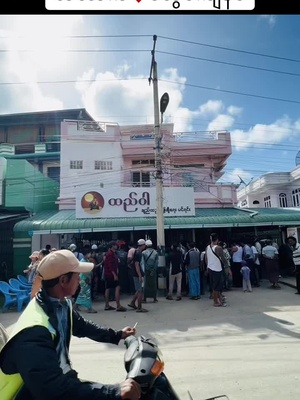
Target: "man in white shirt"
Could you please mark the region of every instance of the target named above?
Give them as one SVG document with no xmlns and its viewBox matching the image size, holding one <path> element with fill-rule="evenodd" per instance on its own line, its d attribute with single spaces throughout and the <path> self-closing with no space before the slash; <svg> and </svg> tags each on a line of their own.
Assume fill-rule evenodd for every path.
<svg viewBox="0 0 300 400">
<path fill-rule="evenodd" d="M 259 286 L 259 282 L 254 262 L 254 255 L 252 249 L 245 239 L 244 239 L 242 240 L 241 241 L 241 245 L 243 248 L 243 260 L 245 260 L 246 261 L 249 268 L 250 268 L 251 272 L 250 276 L 251 284 L 257 287 Z"/>
<path fill-rule="evenodd" d="M 243 257 L 243 248 L 237 243 L 233 243 L 232 248 L 231 246 L 232 262 L 231 270 L 232 272 L 232 276 L 233 286 L 236 287 L 242 287 L 242 276 L 240 272 L 242 266 L 241 264 Z"/>
<path fill-rule="evenodd" d="M 219 240 L 217 233 L 212 233 L 210 237 L 211 244 L 207 246 L 205 253 L 205 261 L 206 263 L 213 295 L 213 306 L 218 307 L 225 307 L 226 305 L 224 297 L 222 294 L 223 286 L 223 266 L 227 266 L 227 261 L 224 255 L 222 247 L 218 245 Z"/>
<path fill-rule="evenodd" d="M 288 243 L 291 247 L 293 251 L 293 259 L 295 267 L 296 277 L 296 282 L 297 292 L 294 294 L 299 294 L 300 296 L 300 244 L 298 243 L 296 238 L 292 236 L 289 236 L 287 239 Z"/>
<path fill-rule="evenodd" d="M 273 246 L 271 240 L 267 240 L 266 242 L 266 246 L 262 248 L 262 256 L 264 257 L 267 276 L 271 283 L 271 288 L 276 289 L 280 289 L 280 287 L 278 283 L 279 277 L 279 269 L 278 256 L 278 252 L 277 248 Z"/>
<path fill-rule="evenodd" d="M 259 254 L 257 249 L 255 245 L 252 245 L 251 248 L 253 254 L 254 260 L 254 271 L 256 275 L 257 282 L 259 282 L 261 277 L 260 269 L 260 265 Z"/>
</svg>

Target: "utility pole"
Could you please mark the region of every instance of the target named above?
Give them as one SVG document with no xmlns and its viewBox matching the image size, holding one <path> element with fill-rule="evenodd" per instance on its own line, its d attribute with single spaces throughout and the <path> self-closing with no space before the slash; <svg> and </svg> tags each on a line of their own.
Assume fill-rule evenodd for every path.
<svg viewBox="0 0 300 400">
<path fill-rule="evenodd" d="M 150 71 L 149 84 L 153 83 L 154 116 L 155 155 L 155 166 L 156 172 L 155 176 L 156 182 L 156 221 L 157 243 L 157 248 L 159 257 L 158 262 L 158 290 L 166 290 L 165 263 L 165 243 L 164 220 L 163 184 L 162 153 L 162 139 L 160 123 L 162 122 L 163 113 L 168 105 L 169 97 L 167 93 L 164 94 L 161 99 L 160 107 L 159 109 L 158 90 L 158 83 L 157 64 L 155 58 L 155 49 L 157 37 L 155 34 L 153 37 L 154 44 L 153 45 L 151 66 Z M 161 112 L 161 122 L 160 120 L 160 111 Z"/>
</svg>

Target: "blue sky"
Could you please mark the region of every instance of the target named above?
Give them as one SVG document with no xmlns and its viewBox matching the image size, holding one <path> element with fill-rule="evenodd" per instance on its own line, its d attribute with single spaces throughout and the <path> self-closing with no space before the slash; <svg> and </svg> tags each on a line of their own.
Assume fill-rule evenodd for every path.
<svg viewBox="0 0 300 400">
<path fill-rule="evenodd" d="M 176 132 L 216 130 L 227 130 L 231 132 L 233 150 L 226 167 L 223 182 L 239 182 L 239 174 L 246 182 L 267 172 L 286 171 L 296 168 L 295 158 L 300 146 L 300 84 L 300 57 L 298 53 L 300 37 L 300 17 L 296 15 L 99 15 L 47 15 L 25 16 L 0 16 L 0 71 L 1 75 L 0 108 L 1 114 L 83 107 L 97 120 L 117 122 L 121 125 L 153 123 L 152 87 L 148 85 L 152 44 L 152 35 L 157 34 L 156 57 L 158 65 L 160 96 L 166 91 L 170 94 L 170 101 L 164 120 L 174 122 Z M 63 84 L 57 81 L 71 81 Z"/>
</svg>

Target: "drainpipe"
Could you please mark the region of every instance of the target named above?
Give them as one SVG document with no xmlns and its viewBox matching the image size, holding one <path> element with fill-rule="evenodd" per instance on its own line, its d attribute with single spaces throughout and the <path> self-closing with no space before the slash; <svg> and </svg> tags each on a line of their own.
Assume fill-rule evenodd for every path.
<svg viewBox="0 0 300 400">
<path fill-rule="evenodd" d="M 246 212 L 250 214 L 249 216 L 252 218 L 258 214 L 260 213 L 257 211 L 255 211 L 248 209 L 236 207 L 233 208 L 236 209 L 240 211 Z"/>
</svg>

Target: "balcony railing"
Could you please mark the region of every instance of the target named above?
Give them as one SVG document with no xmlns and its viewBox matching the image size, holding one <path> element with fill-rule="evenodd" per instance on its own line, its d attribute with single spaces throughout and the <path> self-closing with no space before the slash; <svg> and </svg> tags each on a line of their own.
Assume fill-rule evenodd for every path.
<svg viewBox="0 0 300 400">
<path fill-rule="evenodd" d="M 227 131 L 197 131 L 193 132 L 177 132 L 173 134 L 174 138 L 176 142 L 192 142 L 196 141 L 198 142 L 207 141 L 218 140 L 220 132 L 221 133 L 227 133 Z"/>
<path fill-rule="evenodd" d="M 60 152 L 60 144 L 59 140 L 54 142 L 36 143 L 21 143 L 17 144 L 5 143 L 0 143 L 0 155 L 10 155 L 33 154 L 42 154 L 56 152 Z"/>
</svg>

